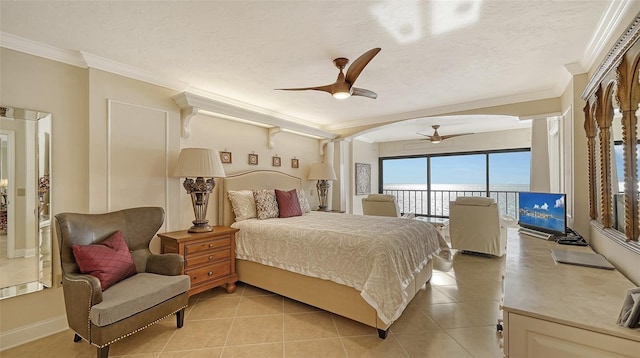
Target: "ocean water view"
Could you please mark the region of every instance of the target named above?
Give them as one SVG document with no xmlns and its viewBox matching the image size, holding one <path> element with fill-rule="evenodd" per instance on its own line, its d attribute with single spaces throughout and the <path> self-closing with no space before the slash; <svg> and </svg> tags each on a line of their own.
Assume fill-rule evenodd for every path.
<svg viewBox="0 0 640 358">
<path fill-rule="evenodd" d="M 395 195 L 399 206 L 403 213 L 414 213 L 420 215 L 438 216 L 449 217 L 449 201 L 455 201 L 458 196 L 486 196 L 486 184 L 431 184 L 431 192 L 427 191 L 427 184 L 383 184 L 383 193 L 388 194 Z M 490 186 L 489 196 L 495 199 L 500 209 L 501 215 L 510 217 L 517 220 L 518 215 L 517 211 L 518 205 L 518 192 L 523 191 L 529 191 L 529 184 L 498 184 Z"/>
</svg>

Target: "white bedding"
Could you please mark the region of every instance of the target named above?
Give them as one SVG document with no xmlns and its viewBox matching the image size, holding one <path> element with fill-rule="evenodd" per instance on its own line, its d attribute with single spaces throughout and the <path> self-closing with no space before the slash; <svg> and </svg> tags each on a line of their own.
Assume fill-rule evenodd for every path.
<svg viewBox="0 0 640 358">
<path fill-rule="evenodd" d="M 235 222 L 232 226 L 241 230 L 236 235 L 236 257 L 310 276 L 329 280 L 352 287 L 360 291 L 362 296 L 376 310 L 383 323 L 389 324 L 398 318 L 408 303 L 409 298 L 404 291 L 416 273 L 421 270 L 433 256 L 449 248 L 439 233 L 431 224 L 418 220 L 384 217 L 314 212 L 302 216 L 261 220 L 253 219 Z"/>
</svg>

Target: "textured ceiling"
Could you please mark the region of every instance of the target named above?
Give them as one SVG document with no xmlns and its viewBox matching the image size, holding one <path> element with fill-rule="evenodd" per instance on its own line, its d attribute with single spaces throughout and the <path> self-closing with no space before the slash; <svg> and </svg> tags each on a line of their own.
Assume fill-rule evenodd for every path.
<svg viewBox="0 0 640 358">
<path fill-rule="evenodd" d="M 462 103 L 490 101 L 507 96 L 533 99 L 557 97 L 570 79 L 564 64 L 575 63 L 589 66 L 587 55 L 594 32 L 609 7 L 607 0 L 532 1 L 287 1 L 11 1 L 1 0 L 0 28 L 2 32 L 66 50 L 84 52 L 185 83 L 186 89 L 222 96 L 292 118 L 301 123 L 328 130 L 413 118 L 422 111 Z M 376 101 L 358 96 L 338 101 L 326 93 L 313 91 L 297 92 L 274 91 L 275 88 L 318 86 L 333 83 L 338 75 L 331 59 L 344 56 L 352 60 L 373 47 L 383 48 L 357 79 L 356 86 L 378 92 Z"/>
</svg>

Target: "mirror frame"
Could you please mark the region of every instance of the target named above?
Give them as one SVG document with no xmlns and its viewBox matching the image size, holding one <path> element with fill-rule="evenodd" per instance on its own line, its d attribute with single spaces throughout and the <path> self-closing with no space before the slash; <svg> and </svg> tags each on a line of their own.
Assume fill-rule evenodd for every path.
<svg viewBox="0 0 640 358">
<path fill-rule="evenodd" d="M 37 215 L 36 221 L 38 225 L 33 229 L 37 230 L 35 237 L 39 240 L 36 244 L 37 250 L 35 255 L 39 256 L 38 263 L 38 276 L 36 280 L 6 287 L 0 287 L 0 300 L 25 294 L 39 291 L 52 286 L 53 276 L 53 269 L 52 254 L 53 246 L 52 239 L 51 220 L 49 219 L 49 224 L 43 226 L 43 222 L 40 212 L 40 205 L 35 208 L 39 211 L 33 215 Z M 5 106 L 0 105 L 0 117 L 18 120 L 37 121 L 47 118 L 52 118 L 52 113 Z M 49 215 L 51 218 L 51 195 L 52 191 L 51 178 L 51 152 L 49 149 L 49 183 L 48 192 L 49 196 L 48 205 Z M 48 243 L 48 253 L 44 253 L 49 256 L 48 267 L 43 262 L 43 248 L 40 243 Z M 36 162 L 36 176 L 37 180 L 34 189 L 37 194 L 39 178 L 43 176 L 39 171 L 39 166 Z M 39 133 L 36 133 L 36 146 L 37 158 L 39 158 L 40 152 L 40 138 Z M 51 147 L 50 141 L 49 148 Z"/>
<path fill-rule="evenodd" d="M 620 38 L 591 78 L 581 97 L 587 102 L 584 108 L 585 118 L 584 127 L 587 138 L 588 154 L 590 218 L 599 221 L 605 229 L 612 228 L 614 211 L 611 172 L 612 168 L 611 155 L 613 149 L 611 138 L 611 127 L 614 115 L 612 100 L 616 101 L 622 115 L 622 136 L 624 171 L 624 224 L 626 241 L 638 241 L 640 233 L 638 173 L 637 156 L 638 131 L 637 124 L 637 113 L 640 102 L 640 45 L 640 15 L 638 15 Z M 599 162 L 596 161 L 596 142 L 599 142 Z"/>
</svg>

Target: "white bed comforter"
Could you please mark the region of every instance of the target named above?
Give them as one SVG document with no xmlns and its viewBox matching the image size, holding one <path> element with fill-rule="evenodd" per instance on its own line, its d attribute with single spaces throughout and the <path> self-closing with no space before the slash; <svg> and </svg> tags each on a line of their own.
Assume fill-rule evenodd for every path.
<svg viewBox="0 0 640 358">
<path fill-rule="evenodd" d="M 387 325 L 396 320 L 409 302 L 409 297 L 405 290 L 414 277 L 428 262 L 433 256 L 449 248 L 437 230 L 431 224 L 418 220 L 384 217 L 314 212 L 302 216 L 280 219 L 257 220 L 253 219 L 236 222 L 232 226 L 241 230 L 236 235 L 236 257 L 310 276 L 330 280 L 340 284 L 347 285 L 361 291 L 361 295 L 377 312 L 380 319 Z"/>
</svg>

